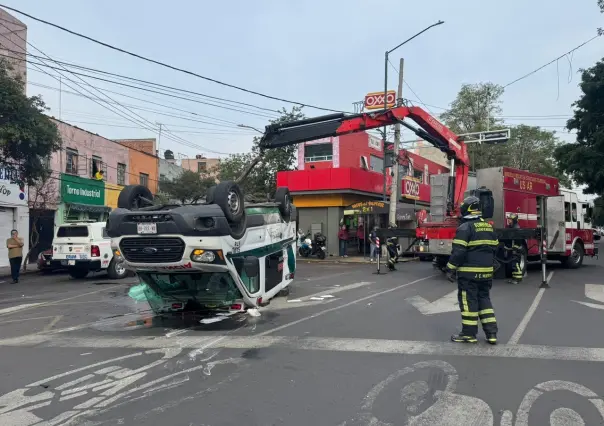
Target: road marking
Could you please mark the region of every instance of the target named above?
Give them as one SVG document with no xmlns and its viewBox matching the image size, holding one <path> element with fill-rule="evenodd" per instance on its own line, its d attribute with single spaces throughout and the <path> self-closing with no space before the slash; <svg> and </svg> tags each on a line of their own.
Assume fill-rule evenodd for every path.
<svg viewBox="0 0 604 426">
<path fill-rule="evenodd" d="M 24 304 L 15 306 L 8 308 L 0 309 L 0 316 L 27 309 L 32 307 L 40 305 L 44 303 L 33 303 L 29 304 Z"/>
<path fill-rule="evenodd" d="M 21 305 L 25 307 L 18 310 L 20 311 L 46 306 L 52 306 L 53 304 L 57 304 L 71 300 L 88 295 L 95 294 L 115 288 L 123 286 L 127 284 L 119 284 L 113 286 L 107 287 L 102 289 L 73 296 L 55 301 L 43 302 L 44 303 L 28 304 L 31 306 Z M 5 310 L 0 310 L 0 316 L 10 315 L 14 311 L 9 311 Z M 11 309 L 10 307 L 6 309 Z"/>
<path fill-rule="evenodd" d="M 434 277 L 440 274 L 434 274 L 429 276 L 412 281 L 393 288 L 372 294 L 355 300 L 342 305 L 339 305 L 291 322 L 285 324 L 259 334 L 257 336 L 265 336 L 284 329 L 323 315 L 367 300 L 402 289 L 408 286 Z"/>
<path fill-rule="evenodd" d="M 39 317 L 23 318 L 12 320 L 3 320 L 0 324 L 1 325 L 7 324 L 10 323 L 27 321 L 34 320 L 40 320 L 45 319 L 54 318 L 54 316 L 42 316 L 44 317 Z"/>
<path fill-rule="evenodd" d="M 48 324 L 44 327 L 43 331 L 48 331 L 52 329 L 63 317 L 63 315 L 57 315 L 59 316 L 55 316 L 53 320 Z"/>
<path fill-rule="evenodd" d="M 545 290 L 545 288 L 540 288 L 536 296 L 521 322 L 520 323 L 513 334 L 508 343 L 510 345 L 517 345 L 522 335 L 526 329 L 539 304 Z M 548 285 L 555 271 L 551 271 L 547 277 L 546 281 Z"/>
<path fill-rule="evenodd" d="M 408 302 L 425 315 L 430 315 L 442 313 L 459 311 L 459 305 L 457 296 L 458 290 L 455 290 L 450 293 L 433 302 L 431 302 L 420 296 L 415 296 L 405 299 Z"/>
<path fill-rule="evenodd" d="M 597 309 L 604 310 L 604 285 L 590 284 L 585 284 L 585 296 L 590 299 L 594 300 L 601 303 L 601 304 L 590 303 L 581 301 L 573 300 L 575 302 L 591 308 Z"/>
<path fill-rule="evenodd" d="M 288 336 L 258 336 L 246 337 L 229 335 L 200 337 L 188 336 L 178 338 L 178 348 L 183 349 L 213 348 L 230 349 L 260 349 L 270 347 L 299 350 L 389 354 L 439 356 L 464 356 L 569 361 L 594 362 L 604 362 L 604 348 L 593 348 L 528 345 L 523 344 L 490 346 L 482 345 L 462 345 L 445 342 L 373 339 L 337 338 L 338 337 L 303 338 Z M 164 349 L 174 347 L 174 340 L 163 336 L 152 339 L 147 336 L 134 338 L 130 337 L 108 338 L 78 338 L 43 335 L 31 335 L 0 340 L 0 347 L 29 347 L 39 345 L 45 347 L 103 349 Z"/>
</svg>

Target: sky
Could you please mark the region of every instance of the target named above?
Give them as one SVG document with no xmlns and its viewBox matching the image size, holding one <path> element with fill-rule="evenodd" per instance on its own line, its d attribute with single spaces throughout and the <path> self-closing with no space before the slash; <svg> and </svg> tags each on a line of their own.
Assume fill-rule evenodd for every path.
<svg viewBox="0 0 604 426">
<path fill-rule="evenodd" d="M 604 15 L 600 13 L 595 0 L 510 0 L 503 2 L 433 0 L 424 2 L 342 0 L 290 2 L 268 0 L 219 2 L 175 0 L 168 2 L 154 0 L 86 2 L 79 0 L 0 0 L 10 6 L 115 46 L 234 85 L 276 97 L 335 110 L 354 111 L 353 102 L 361 101 L 366 93 L 383 90 L 385 52 L 439 19 L 445 21 L 389 55 L 396 68 L 401 57 L 405 59 L 403 96 L 435 115 L 443 112 L 454 99 L 462 84 L 488 82 L 504 85 L 532 71 L 595 36 L 597 27 L 604 27 Z M 125 119 L 86 98 L 67 93 L 80 88 L 62 77 L 62 93 L 59 97 L 59 82 L 30 65 L 28 69 L 28 95 L 41 94 L 50 109 L 49 114 L 108 138 L 136 138 L 157 137 L 160 123 L 164 132 L 159 147 L 161 152 L 167 149 L 186 156 L 204 154 L 210 157 L 249 151 L 255 131 L 237 126 L 241 124 L 262 130 L 277 111 L 292 105 L 250 94 L 121 54 L 11 12 L 28 26 L 29 53 L 40 54 L 35 48 L 55 59 L 252 105 L 248 106 L 220 101 L 227 109 L 198 102 L 216 102 L 197 96 L 194 102 L 87 79 L 92 85 L 118 93 L 104 92 L 120 103 L 147 109 L 134 111 L 148 121 L 141 124 Z M 580 97 L 578 69 L 589 67 L 604 56 L 604 37 L 600 37 L 542 70 L 506 88 L 502 99 L 503 119 L 511 124 L 537 125 L 559 132 L 561 139 L 570 142 L 575 138 L 563 128 L 572 111 L 571 104 Z M 396 89 L 397 78 L 393 65 L 389 69 L 389 88 Z M 329 112 L 304 107 L 307 116 L 323 115 Z M 412 134 L 403 132 L 402 141 L 412 138 Z M 84 84 L 64 71 L 65 76 Z M 55 75 L 56 70 L 41 68 Z"/>
</svg>

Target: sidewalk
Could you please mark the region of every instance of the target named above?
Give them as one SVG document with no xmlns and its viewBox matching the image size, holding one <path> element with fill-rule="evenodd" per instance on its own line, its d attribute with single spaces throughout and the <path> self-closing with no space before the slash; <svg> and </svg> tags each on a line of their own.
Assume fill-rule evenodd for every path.
<svg viewBox="0 0 604 426">
<path fill-rule="evenodd" d="M 344 264 L 348 263 L 357 264 L 371 264 L 369 258 L 364 258 L 360 256 L 356 256 L 344 258 L 337 256 L 330 256 L 325 259 L 319 259 L 315 257 L 310 258 L 306 258 L 299 256 L 297 258 L 297 262 L 320 263 L 340 263 Z M 419 258 L 415 257 L 403 257 L 398 260 L 398 263 L 404 263 L 419 260 Z M 388 259 L 382 257 L 380 260 L 380 264 L 386 264 Z"/>
<path fill-rule="evenodd" d="M 5 279 L 11 280 L 11 273 L 10 266 L 6 266 L 4 267 L 0 267 L 0 281 L 2 281 L 7 280 Z M 38 271 L 37 265 L 34 263 L 32 263 L 27 266 L 27 270 L 23 272 L 23 268 L 21 266 L 20 276 L 27 275 L 34 273 L 37 273 Z"/>
</svg>

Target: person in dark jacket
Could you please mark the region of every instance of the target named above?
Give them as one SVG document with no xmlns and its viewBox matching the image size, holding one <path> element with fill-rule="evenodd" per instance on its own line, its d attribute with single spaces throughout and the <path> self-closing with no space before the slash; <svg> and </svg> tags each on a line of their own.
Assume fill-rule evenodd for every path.
<svg viewBox="0 0 604 426">
<path fill-rule="evenodd" d="M 496 345 L 498 328 L 490 295 L 494 270 L 494 255 L 499 243 L 492 226 L 483 220 L 480 208 L 480 200 L 474 196 L 465 198 L 460 208 L 462 223 L 457 229 L 456 234 L 452 242 L 452 252 L 447 267 L 447 274 L 450 280 L 454 281 L 453 274 L 457 273 L 458 293 L 458 299 L 462 317 L 462 329 L 460 333 L 451 337 L 452 342 L 467 343 L 477 343 L 478 320 L 480 320 L 488 343 Z"/>
<path fill-rule="evenodd" d="M 521 262 L 520 264 L 522 247 L 519 241 L 513 240 L 505 245 L 505 249 L 509 252 L 511 252 L 512 259 L 511 263 L 512 275 L 512 279 L 508 281 L 512 284 L 518 284 L 522 281 L 524 273 L 521 267 Z M 512 213 L 509 218 L 508 228 L 520 228 L 518 221 L 518 216 L 516 213 Z"/>
</svg>

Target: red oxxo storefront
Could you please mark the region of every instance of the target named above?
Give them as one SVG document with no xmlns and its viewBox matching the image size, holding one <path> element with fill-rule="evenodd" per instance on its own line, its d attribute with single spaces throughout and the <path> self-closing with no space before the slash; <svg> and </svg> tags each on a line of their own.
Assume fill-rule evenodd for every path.
<svg viewBox="0 0 604 426">
<path fill-rule="evenodd" d="M 329 254 L 337 255 L 338 240 L 337 233 L 342 223 L 347 225 L 350 240 L 349 254 L 357 254 L 357 236 L 365 235 L 372 226 L 388 226 L 388 203 L 382 203 L 383 181 L 383 163 L 382 141 L 367 133 L 363 132 L 317 140 L 298 145 L 298 170 L 277 172 L 277 186 L 288 186 L 298 211 L 299 228 L 312 233 L 321 232 L 326 235 Z M 401 178 L 399 204 L 397 211 L 397 226 L 415 228 L 417 220 L 425 218 L 430 202 L 430 175 L 449 172 L 446 167 L 415 154 L 401 150 L 400 173 Z M 387 184 L 389 197 L 392 176 L 388 173 Z M 372 206 L 371 212 L 366 208 Z M 381 203 L 368 203 L 377 201 Z"/>
</svg>

